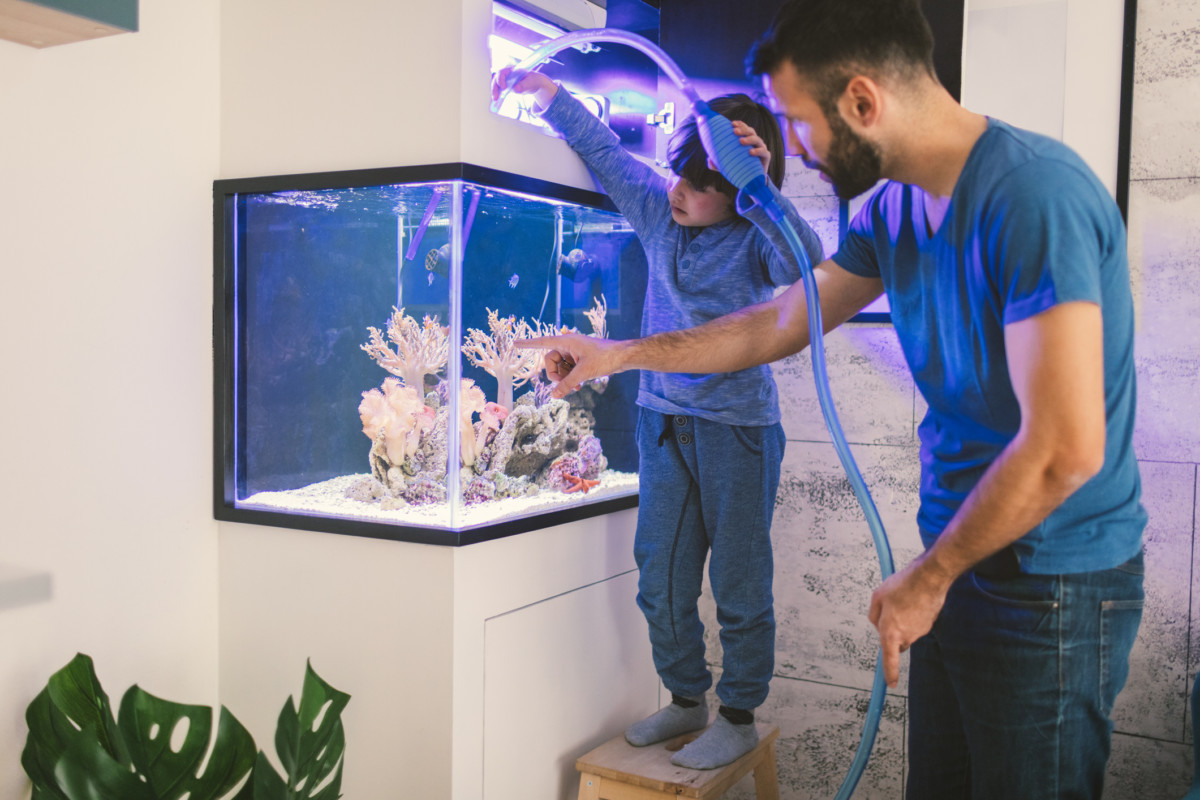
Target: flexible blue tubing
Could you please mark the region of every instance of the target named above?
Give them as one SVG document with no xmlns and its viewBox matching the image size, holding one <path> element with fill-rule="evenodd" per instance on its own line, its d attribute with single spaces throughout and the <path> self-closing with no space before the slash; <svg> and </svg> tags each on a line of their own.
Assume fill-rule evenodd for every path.
<svg viewBox="0 0 1200 800">
<path fill-rule="evenodd" d="M 845 439 L 830 392 L 823 340 L 823 324 L 817 287 L 811 263 L 799 237 L 772 194 L 761 162 L 742 146 L 729 120 L 711 109 L 698 95 L 688 78 L 664 52 L 644 37 L 625 31 L 605 28 L 580 30 L 546 42 L 515 66 L 510 74 L 506 88 L 492 105 L 493 110 L 498 109 L 510 88 L 532 69 L 557 52 L 583 42 L 602 41 L 628 45 L 650 57 L 677 86 L 692 106 L 701 138 L 720 171 L 734 186 L 750 195 L 765 211 L 780 231 L 799 263 L 805 290 L 810 332 L 810 346 L 816 389 L 824 420 L 844 470 L 865 516 L 873 538 L 883 579 L 890 577 L 894 569 L 889 543 L 877 509 Z M 881 651 L 877 657 L 873 685 L 862 737 L 850 767 L 834 800 L 848 800 L 854 792 L 873 748 L 886 696 Z"/>
</svg>

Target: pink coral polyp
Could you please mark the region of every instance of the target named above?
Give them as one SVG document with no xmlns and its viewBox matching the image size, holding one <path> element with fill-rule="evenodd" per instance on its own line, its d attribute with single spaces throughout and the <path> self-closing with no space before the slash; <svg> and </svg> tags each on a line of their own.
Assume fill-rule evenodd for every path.
<svg viewBox="0 0 1200 800">
<path fill-rule="evenodd" d="M 373 389 L 364 393 L 359 408 L 364 434 L 374 442 L 382 436 L 388 461 L 395 465 L 401 464 L 416 451 L 421 433 L 433 424 L 435 413 L 425 406 L 422 397 L 416 389 L 404 386 L 395 378 L 386 378 L 381 389 Z"/>
</svg>

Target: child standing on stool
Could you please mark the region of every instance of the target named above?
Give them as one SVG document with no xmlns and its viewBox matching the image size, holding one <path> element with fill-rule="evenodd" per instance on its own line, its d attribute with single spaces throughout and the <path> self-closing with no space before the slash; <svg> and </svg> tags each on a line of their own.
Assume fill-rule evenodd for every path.
<svg viewBox="0 0 1200 800">
<path fill-rule="evenodd" d="M 768 366 L 712 375 L 642 372 L 638 397 L 640 498 L 634 554 L 640 571 L 638 603 L 648 622 L 655 668 L 672 697 L 672 703 L 626 730 L 628 743 L 641 747 L 707 727 L 706 692 L 711 684 L 698 608 L 706 557 L 724 654 L 717 695 L 722 703 L 715 724 L 672 757 L 673 764 L 696 769 L 717 768 L 738 759 L 758 743 L 753 711 L 766 700 L 774 664 L 773 563 L 770 530 L 785 441 L 774 380 Z M 588 166 L 642 241 L 649 267 L 642 335 L 684 329 L 771 298 L 776 288 L 794 283 L 801 275 L 788 247 L 762 210 L 710 167 L 693 118 L 686 120 L 671 141 L 670 163 L 674 176 L 668 180 L 624 150 L 615 134 L 547 76 L 531 72 L 512 87 L 519 94 L 532 94 L 545 122 L 561 134 Z M 771 110 L 740 93 L 711 100 L 713 110 L 732 120 L 741 143 L 765 164 L 776 198 L 801 238 L 811 264 L 824 258 L 819 239 L 778 191 L 783 175 L 784 152 L 781 133 Z M 493 80 L 493 99 L 509 78 L 507 68 Z"/>
</svg>

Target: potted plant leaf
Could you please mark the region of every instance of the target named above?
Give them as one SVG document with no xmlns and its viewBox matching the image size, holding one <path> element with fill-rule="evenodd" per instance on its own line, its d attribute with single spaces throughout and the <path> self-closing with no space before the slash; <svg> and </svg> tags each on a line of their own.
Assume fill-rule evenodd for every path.
<svg viewBox="0 0 1200 800">
<path fill-rule="evenodd" d="M 237 790 L 230 800 L 334 800 L 339 797 L 345 740 L 340 716 L 350 697 L 324 682 L 308 663 L 298 710 L 289 696 L 279 716 L 275 738 L 276 751 L 286 774 L 280 777 L 242 724 L 222 705 L 214 736 L 212 707 L 174 703 L 151 695 L 135 685 L 126 690 L 115 718 L 108 697 L 96 677 L 91 657 L 81 653 L 51 678 L 26 711 L 29 734 L 20 760 L 33 785 L 32 800 L 218 800 Z"/>
</svg>

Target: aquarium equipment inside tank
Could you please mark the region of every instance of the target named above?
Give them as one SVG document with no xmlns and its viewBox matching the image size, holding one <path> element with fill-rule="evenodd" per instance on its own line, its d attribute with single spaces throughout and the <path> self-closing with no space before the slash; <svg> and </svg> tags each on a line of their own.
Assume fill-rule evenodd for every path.
<svg viewBox="0 0 1200 800">
<path fill-rule="evenodd" d="M 638 481 L 635 429 L 636 372 L 595 381 L 563 400 L 551 399 L 539 351 L 519 348 L 521 338 L 569 330 L 616 339 L 639 335 L 646 272 L 644 252 L 629 226 L 601 194 L 464 164 L 215 181 L 215 514 L 220 519 L 435 543 L 465 544 L 635 506 Z"/>
</svg>

